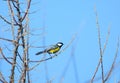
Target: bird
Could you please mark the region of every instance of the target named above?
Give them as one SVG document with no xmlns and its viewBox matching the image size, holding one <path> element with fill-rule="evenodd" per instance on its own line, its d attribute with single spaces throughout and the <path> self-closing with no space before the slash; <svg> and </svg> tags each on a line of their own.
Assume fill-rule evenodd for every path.
<svg viewBox="0 0 120 83">
<path fill-rule="evenodd" d="M 62 42 L 58 42 L 57 44 L 50 46 L 52 47 L 47 48 L 42 51 L 36 53 L 36 55 L 38 55 L 42 54 L 47 53 L 51 56 L 51 54 L 55 54 L 57 56 L 56 54 L 61 48 L 64 44 Z"/>
</svg>

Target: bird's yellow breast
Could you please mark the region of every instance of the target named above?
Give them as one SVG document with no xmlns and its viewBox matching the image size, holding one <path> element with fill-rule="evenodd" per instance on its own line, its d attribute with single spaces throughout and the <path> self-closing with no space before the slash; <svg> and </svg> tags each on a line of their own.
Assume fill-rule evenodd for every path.
<svg viewBox="0 0 120 83">
<path fill-rule="evenodd" d="M 50 53 L 52 54 L 58 52 L 60 49 L 60 47 L 56 47 L 58 48 L 50 49 L 49 52 Z"/>
</svg>

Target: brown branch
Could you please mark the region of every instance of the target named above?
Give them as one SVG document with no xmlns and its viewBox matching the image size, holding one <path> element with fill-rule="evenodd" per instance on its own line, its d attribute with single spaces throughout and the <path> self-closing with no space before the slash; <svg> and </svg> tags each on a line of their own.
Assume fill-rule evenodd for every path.
<svg viewBox="0 0 120 83">
<path fill-rule="evenodd" d="M 3 83 L 8 83 L 5 79 L 2 73 L 0 71 L 0 81 Z"/>
<path fill-rule="evenodd" d="M 13 1 L 16 2 L 16 0 L 9 0 L 9 1 Z M 4 1 L 8 1 L 8 0 L 2 0 Z"/>
<path fill-rule="evenodd" d="M 19 25 L 15 18 L 13 9 L 12 8 L 10 1 L 12 0 L 7 0 L 9 9 L 10 11 L 10 13 L 16 25 Z"/>
<path fill-rule="evenodd" d="M 106 37 L 106 41 L 104 45 L 103 52 L 102 50 L 102 55 L 103 55 L 106 49 L 106 48 L 108 41 L 110 34 L 110 27 L 108 27 L 108 32 Z"/>
<path fill-rule="evenodd" d="M 100 58 L 97 66 L 93 76 L 90 82 L 91 83 L 93 83 L 93 81 L 96 75 L 100 65 L 101 59 L 102 58 Z"/>
<path fill-rule="evenodd" d="M 105 83 L 107 81 L 111 74 L 114 68 L 116 59 L 117 59 L 119 47 L 119 37 L 118 40 L 116 51 L 114 59 L 111 67 L 108 74 L 105 79 Z"/>
<path fill-rule="evenodd" d="M 19 80 L 19 82 L 25 83 L 26 82 L 26 78 L 27 66 L 26 52 L 26 49 L 24 36 L 19 37 L 21 38 L 23 46 L 22 45 L 23 49 L 23 70 L 21 74 L 21 76 Z M 14 4 L 15 9 L 16 8 L 18 19 L 19 26 L 20 34 L 21 36 L 24 32 L 24 29 L 22 23 L 22 17 L 20 9 L 20 5 L 19 0 L 17 0 L 16 5 L 16 7 Z"/>
<path fill-rule="evenodd" d="M 22 22 L 24 20 L 28 13 L 30 8 L 31 0 L 29 0 L 28 3 L 28 5 L 24 15 L 22 19 Z"/>
<path fill-rule="evenodd" d="M 0 14 L 0 18 L 5 22 L 10 25 L 12 25 L 11 21 L 10 23 L 6 18 L 5 18 L 1 15 Z M 14 26 L 17 26 L 17 24 L 13 24 Z"/>
<path fill-rule="evenodd" d="M 7 62 L 12 65 L 12 62 L 11 62 L 7 59 L 3 53 L 1 48 L 0 47 L 0 52 L 2 56 L 5 60 Z"/>
<path fill-rule="evenodd" d="M 0 78 L 0 82 L 4 83 L 5 82 L 1 79 Z"/>
<path fill-rule="evenodd" d="M 13 56 L 14 54 L 13 58 L 13 62 L 11 72 L 10 79 L 10 83 L 13 83 L 14 81 L 14 77 L 15 73 L 14 75 L 15 72 L 16 62 L 18 50 L 19 44 L 14 44 L 15 48 L 14 47 L 14 52 Z M 18 28 L 17 38 L 16 41 L 19 42 L 20 40 L 19 35 L 20 37 L 20 32 Z"/>
<path fill-rule="evenodd" d="M 5 22 L 6 22 L 6 23 L 11 25 L 11 23 L 1 15 L 0 14 L 0 18 Z"/>
<path fill-rule="evenodd" d="M 16 43 L 17 45 L 17 41 L 4 38 L 0 38 L 2 40 L 8 41 L 9 42 Z"/>
<path fill-rule="evenodd" d="M 49 60 L 54 58 L 55 57 L 57 56 L 55 55 L 52 56 L 44 59 L 43 59 L 36 61 L 32 61 L 32 60 L 28 62 L 41 62 Z"/>
<path fill-rule="evenodd" d="M 22 22 L 28 14 L 28 11 L 30 7 L 30 4 L 31 0 L 27 2 L 29 3 L 28 6 L 27 10 L 23 18 L 22 19 L 22 15 L 20 9 L 20 5 L 19 1 L 16 2 L 16 6 L 13 2 L 14 7 L 16 8 L 18 19 L 19 26 L 21 37 L 20 37 L 22 41 L 23 46 L 22 44 L 23 50 L 23 70 L 21 76 L 19 80 L 20 83 L 23 82 L 21 83 L 25 83 L 27 79 L 26 80 L 28 66 L 27 55 L 27 51 L 28 47 L 27 49 L 28 46 L 26 46 L 25 35 L 25 29 L 24 31 L 25 27 L 24 29 Z"/>
<path fill-rule="evenodd" d="M 19 53 L 18 51 L 17 54 L 21 61 L 24 62 L 20 54 Z"/>
<path fill-rule="evenodd" d="M 25 47 L 26 51 L 25 49 L 26 53 L 26 57 L 27 63 L 26 61 L 27 66 L 26 69 L 27 73 L 26 77 L 27 81 L 27 83 L 31 83 L 30 76 L 30 74 L 28 70 L 29 68 L 29 34 L 28 34 L 25 41 L 26 41 L 26 49 Z M 25 27 L 26 27 L 25 30 L 25 32 L 23 33 L 29 33 L 30 32 L 29 21 L 28 14 L 27 14 L 25 19 L 26 21 L 24 28 Z M 27 1 L 27 5 L 29 5 L 30 1 L 29 3 L 29 0 Z M 25 36 L 26 35 L 24 35 L 24 36 Z"/>
<path fill-rule="evenodd" d="M 21 76 L 19 81 L 23 83 L 25 83 L 27 79 L 26 76 L 28 75 L 26 75 L 28 67 L 28 63 L 27 59 L 28 61 L 28 56 L 27 52 L 28 46 L 26 43 L 25 36 L 26 36 L 25 29 L 26 25 L 24 28 L 23 23 L 23 22 L 26 17 L 28 14 L 30 7 L 31 0 L 28 0 L 28 4 L 26 5 L 28 5 L 26 9 L 25 13 L 22 18 L 22 14 L 20 9 L 20 5 L 21 5 L 19 1 L 20 0 L 6 0 L 8 3 L 9 10 L 11 15 L 11 23 L 1 16 L 0 18 L 2 18 L 2 19 L 10 24 L 12 28 L 13 33 L 12 32 L 13 38 L 13 40 L 9 39 L 1 38 L 0 39 L 10 42 L 12 42 L 14 45 L 14 51 L 13 49 L 14 53 L 13 51 L 12 63 L 11 63 L 12 65 L 10 77 L 10 83 L 14 83 L 15 79 L 14 76 L 15 78 L 15 69 L 17 68 L 19 72 L 19 68 L 20 69 L 17 65 L 17 58 L 20 58 L 19 61 L 21 60 L 23 64 L 23 67 L 21 67 L 22 72 L 21 74 L 20 72 Z M 24 48 L 22 48 L 23 52 L 23 55 L 19 54 L 18 51 L 19 51 L 19 47 L 20 45 Z M 14 26 L 15 23 L 17 27 L 14 27 L 16 28 L 18 29 L 16 33 L 14 33 L 14 30 L 13 32 L 14 28 L 13 28 Z M 19 44 L 21 39 L 22 43 L 22 44 Z M 16 13 L 17 15 L 17 16 L 15 15 Z M 16 34 L 16 38 L 15 35 L 13 35 Z M 29 78 L 28 80 L 30 80 Z M 17 57 L 18 56 L 20 57 Z"/>
<path fill-rule="evenodd" d="M 106 49 L 106 48 L 108 41 L 110 33 L 110 28 L 108 28 L 108 32 L 106 37 L 106 41 L 104 45 L 103 52 L 102 50 L 102 55 L 103 55 Z M 100 58 L 97 66 L 93 76 L 90 82 L 91 83 L 93 83 L 93 81 L 96 75 L 99 68 L 101 62 L 101 58 Z"/>
<path fill-rule="evenodd" d="M 10 1 L 11 0 L 8 0 L 8 4 L 12 17 L 15 22 L 16 23 L 17 23 L 19 28 L 18 29 L 17 34 L 16 41 L 19 43 L 21 36 L 20 38 L 21 32 L 23 31 L 22 28 L 23 30 L 22 26 L 20 12 L 20 10 L 15 11 L 17 12 L 17 18 L 15 19 L 14 14 L 14 10 L 13 12 L 12 7 Z M 17 56 L 19 44 L 14 44 L 15 47 L 14 50 L 13 62 L 11 72 L 10 79 L 10 83 L 13 83 L 14 81 L 14 77 L 15 73 L 14 75 L 15 71 L 15 69 L 16 65 L 15 67 L 16 63 Z M 16 0 L 16 4 L 17 8 L 21 8 L 19 6 L 19 3 L 20 5 L 19 0 Z M 16 19 L 18 19 L 18 23 L 16 20 Z"/>
<path fill-rule="evenodd" d="M 8 59 L 14 59 L 11 57 L 5 57 Z M 0 57 L 0 59 L 5 59 L 1 57 Z"/>
<path fill-rule="evenodd" d="M 12 40 L 4 38 L 0 38 L 2 40 L 10 42 L 15 44 L 19 46 L 23 46 L 24 45 L 19 43 L 18 45 L 18 43 L 16 40 Z M 20 37 L 16 37 L 19 39 L 20 39 Z M 22 37 L 22 36 L 21 35 L 21 37 Z M 8 49 L 8 48 L 7 47 L 7 49 Z"/>
<path fill-rule="evenodd" d="M 98 30 L 98 39 L 99 45 L 100 55 L 101 61 L 100 59 L 101 63 L 101 69 L 102 79 L 102 83 L 104 83 L 104 74 L 103 61 L 103 57 L 102 50 L 101 41 L 100 32 L 100 28 L 98 20 L 98 15 L 96 10 L 95 8 L 96 19 L 96 23 Z"/>
<path fill-rule="evenodd" d="M 32 67 L 28 69 L 28 71 L 32 70 L 37 67 L 40 63 L 54 58 L 55 57 L 57 56 L 55 55 L 47 58 L 45 58 L 45 55 L 41 60 L 37 61 L 33 61 L 32 60 L 28 62 L 33 62 L 31 63 L 35 62 L 36 63 L 37 62 L 37 64 Z"/>
<path fill-rule="evenodd" d="M 17 2 L 12 1 L 12 3 L 15 9 L 16 8 L 18 10 L 17 6 L 14 4 L 18 2 L 16 1 Z"/>
</svg>

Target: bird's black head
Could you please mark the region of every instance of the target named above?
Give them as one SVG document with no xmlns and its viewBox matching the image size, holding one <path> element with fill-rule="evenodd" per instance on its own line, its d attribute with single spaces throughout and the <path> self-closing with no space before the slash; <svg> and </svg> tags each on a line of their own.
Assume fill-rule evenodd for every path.
<svg viewBox="0 0 120 83">
<path fill-rule="evenodd" d="M 62 42 L 58 42 L 56 45 L 60 47 L 62 47 L 64 44 Z"/>
</svg>

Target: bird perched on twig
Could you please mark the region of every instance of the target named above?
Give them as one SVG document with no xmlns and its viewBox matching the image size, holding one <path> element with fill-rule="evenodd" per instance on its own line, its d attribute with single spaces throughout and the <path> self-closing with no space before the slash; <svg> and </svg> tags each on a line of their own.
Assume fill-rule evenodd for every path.
<svg viewBox="0 0 120 83">
<path fill-rule="evenodd" d="M 61 42 L 59 42 L 55 45 L 50 46 L 52 47 L 47 48 L 44 50 L 37 53 L 35 54 L 37 55 L 44 54 L 42 53 L 47 53 L 51 56 L 50 54 L 55 54 L 56 56 L 56 54 L 61 48 L 64 44 Z"/>
</svg>

